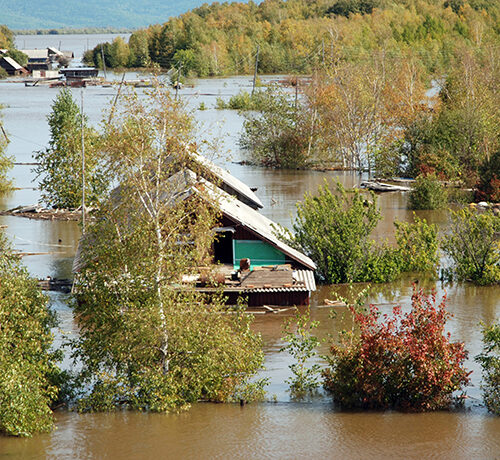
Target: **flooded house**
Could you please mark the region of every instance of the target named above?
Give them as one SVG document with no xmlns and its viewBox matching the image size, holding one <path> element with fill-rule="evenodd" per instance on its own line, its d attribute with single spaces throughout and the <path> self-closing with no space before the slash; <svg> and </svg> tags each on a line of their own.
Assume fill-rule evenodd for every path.
<svg viewBox="0 0 500 460">
<path fill-rule="evenodd" d="M 216 234 L 212 249 L 213 264 L 217 264 L 216 277 L 223 288 L 228 304 L 236 304 L 239 296 L 246 297 L 249 306 L 274 305 L 278 306 L 307 305 L 312 291 L 316 289 L 314 276 L 315 264 L 309 257 L 285 243 L 276 235 L 277 227 L 274 222 L 237 198 L 237 193 L 230 194 L 186 168 L 171 177 L 179 183 L 179 198 L 185 200 L 194 195 L 198 195 L 210 206 L 216 207 L 220 211 L 219 226 L 213 230 Z M 196 284 L 196 289 L 202 292 L 209 293 L 218 289 L 202 278 L 201 272 Z M 232 177 L 235 181 L 234 190 L 241 193 L 237 178 Z"/>
<path fill-rule="evenodd" d="M 31 72 L 39 72 L 56 71 L 58 67 L 67 66 L 74 57 L 74 53 L 70 51 L 61 51 L 53 47 L 49 47 L 41 49 L 27 49 L 19 50 L 28 56 L 28 60 L 27 69 Z"/>
<path fill-rule="evenodd" d="M 194 197 L 201 198 L 201 202 L 218 210 L 219 214 L 217 227 L 213 229 L 215 236 L 211 250 L 212 266 L 201 267 L 183 280 L 193 286 L 197 291 L 208 294 L 223 291 L 228 305 L 236 305 L 239 298 L 244 297 L 250 307 L 308 305 L 311 294 L 316 288 L 314 273 L 316 266 L 309 257 L 282 241 L 276 234 L 277 228 L 276 224 L 257 210 L 263 207 L 261 201 L 249 187 L 231 174 L 200 155 L 192 155 L 192 160 L 202 168 L 196 168 L 197 174 L 187 166 L 169 176 L 167 188 L 169 192 L 161 199 L 165 202 L 177 203 Z M 80 248 L 75 258 L 74 271 L 79 272 L 80 266 Z"/>
<path fill-rule="evenodd" d="M 60 73 L 64 75 L 64 76 L 68 82 L 75 81 L 81 81 L 93 79 L 97 78 L 99 72 L 97 68 L 91 67 L 76 67 L 72 68 L 65 68 L 60 70 Z"/>
<path fill-rule="evenodd" d="M 0 55 L 0 68 L 4 69 L 9 76 L 19 76 L 27 73 L 26 69 L 20 65 L 17 61 L 10 57 Z"/>
</svg>

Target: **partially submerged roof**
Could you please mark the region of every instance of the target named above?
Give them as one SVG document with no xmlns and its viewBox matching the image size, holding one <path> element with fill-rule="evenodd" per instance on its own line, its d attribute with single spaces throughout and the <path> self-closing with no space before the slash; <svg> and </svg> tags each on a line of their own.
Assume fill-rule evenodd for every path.
<svg viewBox="0 0 500 460">
<path fill-rule="evenodd" d="M 249 205 L 255 208 L 263 208 L 262 202 L 250 188 L 250 187 L 237 178 L 232 175 L 226 170 L 218 166 L 202 155 L 195 153 L 191 153 L 192 158 L 199 164 L 207 169 L 221 181 L 221 184 L 216 184 L 230 194 L 236 193 L 239 199 Z"/>
<path fill-rule="evenodd" d="M 210 182 L 197 176 L 194 172 L 187 168 L 174 174 L 168 179 L 161 197 L 162 201 L 172 204 L 180 202 L 195 194 L 211 201 L 218 206 L 223 215 L 231 220 L 240 224 L 259 238 L 271 245 L 293 260 L 310 270 L 316 270 L 316 265 L 309 257 L 280 240 L 276 235 L 277 226 L 273 221 Z M 75 257 L 73 268 L 74 273 L 82 268 L 80 244 Z M 112 200 L 119 201 L 121 187 L 117 187 L 112 193 Z M 307 286 L 311 286 L 314 281 L 302 274 L 298 280 L 303 281 Z"/>
<path fill-rule="evenodd" d="M 217 202 L 221 212 L 232 220 L 238 222 L 271 245 L 279 250 L 292 259 L 312 270 L 316 270 L 316 265 L 309 257 L 285 243 L 276 236 L 277 226 L 273 221 L 220 189 L 216 188 L 210 192 Z"/>
<path fill-rule="evenodd" d="M 194 192 L 204 196 L 208 194 L 211 199 L 218 204 L 219 209 L 225 216 L 234 221 L 239 223 L 272 246 L 276 248 L 292 259 L 298 262 L 311 270 L 315 270 L 317 265 L 306 255 L 286 244 L 276 236 L 277 226 L 273 221 L 219 188 L 205 180 L 197 179 L 196 174 L 188 169 L 175 174 L 168 180 L 175 183 L 178 191 L 175 195 L 175 200 L 181 200 L 186 198 Z"/>
<path fill-rule="evenodd" d="M 8 63 L 13 69 L 18 70 L 24 70 L 24 68 L 16 61 L 10 57 L 8 57 L 2 56 L 2 59 Z"/>
</svg>

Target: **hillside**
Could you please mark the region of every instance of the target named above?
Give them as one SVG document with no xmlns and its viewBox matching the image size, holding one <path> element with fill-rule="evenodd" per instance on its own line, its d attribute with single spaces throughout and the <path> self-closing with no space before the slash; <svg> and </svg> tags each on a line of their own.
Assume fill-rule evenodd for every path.
<svg viewBox="0 0 500 460">
<path fill-rule="evenodd" d="M 185 0 L 181 2 L 170 0 L 143 0 L 139 2 L 131 0 L 88 0 L 84 2 L 61 0 L 0 0 L 0 24 L 4 24 L 13 29 L 34 29 L 104 27 L 129 28 L 137 28 L 167 21 L 169 17 L 178 15 L 203 4 L 203 0 Z"/>
</svg>

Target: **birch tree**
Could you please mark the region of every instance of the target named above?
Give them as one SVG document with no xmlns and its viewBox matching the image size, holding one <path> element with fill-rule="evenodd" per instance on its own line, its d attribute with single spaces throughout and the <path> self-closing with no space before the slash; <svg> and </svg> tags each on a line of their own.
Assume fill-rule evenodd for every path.
<svg viewBox="0 0 500 460">
<path fill-rule="evenodd" d="M 245 314 L 224 315 L 222 296 L 206 298 L 197 293 L 182 278 L 202 265 L 207 265 L 217 213 L 216 206 L 209 206 L 202 190 L 184 200 L 190 193 L 184 187 L 183 172 L 188 164 L 194 168 L 188 157 L 197 147 L 193 140 L 192 123 L 178 102 L 173 101 L 167 91 L 157 86 L 144 98 L 134 93 L 125 94 L 106 124 L 104 145 L 109 173 L 119 185 L 104 204 L 95 222 L 89 226 L 84 236 L 76 311 L 81 331 L 75 354 L 83 364 L 81 378 L 92 390 L 79 403 L 82 410 L 107 410 L 122 404 L 134 409 L 162 411 L 183 407 L 200 399 L 224 401 L 260 367 L 262 360 L 259 338 L 249 328 L 249 320 Z"/>
</svg>

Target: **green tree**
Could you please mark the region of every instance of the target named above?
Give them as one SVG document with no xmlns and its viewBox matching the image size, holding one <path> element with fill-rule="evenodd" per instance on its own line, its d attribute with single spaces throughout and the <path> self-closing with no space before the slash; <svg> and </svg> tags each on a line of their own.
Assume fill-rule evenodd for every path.
<svg viewBox="0 0 500 460">
<path fill-rule="evenodd" d="M 191 121 L 178 102 L 173 101 L 166 90 L 156 85 L 145 100 L 132 93 L 123 94 L 111 121 L 106 127 L 104 142 L 107 162 L 115 180 L 121 184 L 102 205 L 95 221 L 89 225 L 83 242 L 78 279 L 78 300 L 75 311 L 80 329 L 80 337 L 75 343 L 75 354 L 82 366 L 80 379 L 91 391 L 78 402 L 81 410 L 109 410 L 122 406 L 140 410 L 165 411 L 183 408 L 199 400 L 226 401 L 236 394 L 247 394 L 242 388 L 261 365 L 260 337 L 250 330 L 250 318 L 239 310 L 226 315 L 223 297 L 216 295 L 207 298 L 193 290 L 191 285 L 183 280 L 184 275 L 192 274 L 196 267 L 206 266 L 215 224 L 216 208 L 208 205 L 203 189 L 192 189 L 185 171 L 189 156 L 197 147 L 192 141 Z"/>
<path fill-rule="evenodd" d="M 303 202 L 297 204 L 297 216 L 293 225 L 293 234 L 285 229 L 281 228 L 281 236 L 291 245 L 309 255 L 317 266 L 316 274 L 324 283 L 377 282 L 385 282 L 392 281 L 403 272 L 410 271 L 433 272 L 438 262 L 437 251 L 438 247 L 436 227 L 416 218 L 414 224 L 399 222 L 395 222 L 397 247 L 392 247 L 387 243 L 377 245 L 370 236 L 381 217 L 374 194 L 372 192 L 369 199 L 363 196 L 359 190 L 347 190 L 338 182 L 335 192 L 331 191 L 326 181 L 316 195 L 305 194 Z"/>
<path fill-rule="evenodd" d="M 496 323 L 488 327 L 484 327 L 483 332 L 483 352 L 475 358 L 481 364 L 483 372 L 483 379 L 482 386 L 484 400 L 489 411 L 496 415 L 500 415 L 500 324 Z"/>
<path fill-rule="evenodd" d="M 94 129 L 88 126 L 86 117 L 82 115 L 80 109 L 75 102 L 70 89 L 62 89 L 52 104 L 52 112 L 47 116 L 50 132 L 50 138 L 49 145 L 46 149 L 35 152 L 34 157 L 39 164 L 34 170 L 40 180 L 41 197 L 44 202 L 55 208 L 78 208 L 82 203 L 82 127 L 83 132 L 85 151 L 85 177 L 86 205 L 96 205 L 108 185 L 98 155 L 99 136 Z"/>
<path fill-rule="evenodd" d="M 347 191 L 341 184 L 337 182 L 335 193 L 331 191 L 327 182 L 318 188 L 317 195 L 305 194 L 303 202 L 297 204 L 297 216 L 293 226 L 294 235 L 291 242 L 299 247 L 314 260 L 317 265 L 317 275 L 327 283 L 336 283 L 355 282 L 364 280 L 365 268 L 372 252 L 374 243 L 369 237 L 381 217 L 376 202 L 374 194 L 371 194 L 371 200 L 367 200 L 358 190 Z"/>
<path fill-rule="evenodd" d="M 57 399 L 58 389 L 54 383 L 60 373 L 56 365 L 59 355 L 51 351 L 52 341 L 51 327 L 55 326 L 55 318 L 48 309 L 48 299 L 41 292 L 35 279 L 30 278 L 25 268 L 21 266 L 18 256 L 14 255 L 8 245 L 4 236 L 0 234 L 0 323 L 1 327 L 0 342 L 0 433 L 19 436 L 29 436 L 35 433 L 49 431 L 53 426 L 51 404 Z"/>
<path fill-rule="evenodd" d="M 260 94 L 258 101 L 259 113 L 246 112 L 243 132 L 240 139 L 241 148 L 248 150 L 252 159 L 257 163 L 266 166 L 285 168 L 292 168 L 303 167 L 312 161 L 315 143 L 314 126 L 310 120 L 308 110 L 298 110 L 295 104 L 288 96 L 274 88 L 269 88 Z M 254 94 L 251 99 L 258 100 Z"/>
<path fill-rule="evenodd" d="M 492 212 L 479 213 L 465 208 L 457 212 L 452 212 L 452 223 L 450 233 L 445 238 L 442 244 L 445 253 L 451 257 L 452 261 L 451 271 L 461 280 L 469 280 L 481 284 L 492 284 L 500 282 L 500 244 L 498 237 L 500 230 L 500 217 L 496 216 Z"/>
<path fill-rule="evenodd" d="M 320 345 L 320 340 L 311 333 L 319 326 L 319 321 L 311 321 L 310 316 L 310 308 L 303 314 L 297 311 L 295 318 L 290 318 L 285 321 L 282 327 L 282 331 L 284 335 L 281 340 L 288 343 L 280 349 L 281 352 L 285 351 L 289 353 L 296 362 L 288 366 L 293 373 L 293 377 L 287 380 L 290 386 L 292 393 L 299 396 L 305 392 L 313 390 L 319 386 L 319 381 L 320 367 L 318 363 L 308 367 L 308 361 L 317 355 L 315 349 Z"/>
<path fill-rule="evenodd" d="M 438 179 L 435 174 L 429 174 L 427 175 L 420 175 L 417 177 L 410 193 L 409 200 L 410 209 L 420 210 L 421 209 L 425 209 L 429 210 L 443 208 L 447 202 L 447 191 Z"/>
<path fill-rule="evenodd" d="M 145 30 L 140 30 L 135 32 L 130 36 L 128 44 L 130 51 L 130 60 L 129 67 L 145 67 L 149 66 L 151 62 L 149 54 L 148 41 L 148 36 Z"/>
<path fill-rule="evenodd" d="M 113 41 L 110 48 L 110 67 L 115 68 L 122 68 L 127 66 L 129 62 L 130 58 L 130 51 L 129 47 L 122 38 L 118 35 Z"/>
</svg>

